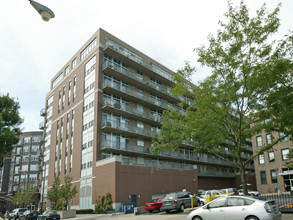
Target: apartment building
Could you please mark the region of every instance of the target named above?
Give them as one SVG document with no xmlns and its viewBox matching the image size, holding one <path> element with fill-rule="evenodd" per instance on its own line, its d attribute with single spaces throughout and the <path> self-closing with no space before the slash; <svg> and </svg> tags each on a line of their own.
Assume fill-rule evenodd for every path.
<svg viewBox="0 0 293 220">
<path fill-rule="evenodd" d="M 79 192 L 73 200 L 71 206 L 77 209 L 93 208 L 96 200 L 107 192 L 111 192 L 114 208 L 119 209 L 121 203 L 134 203 L 140 206 L 151 200 L 152 196 L 177 191 L 186 190 L 196 193 L 198 188 L 215 187 L 228 187 L 240 184 L 240 180 L 232 167 L 219 159 L 213 158 L 206 154 L 194 154 L 192 146 L 183 143 L 178 152 L 163 152 L 157 155 L 151 153 L 152 134 L 160 131 L 162 114 L 164 110 L 171 109 L 177 111 L 185 112 L 185 108 L 180 108 L 177 104 L 183 99 L 172 96 L 170 90 L 174 83 L 172 77 L 172 71 L 121 40 L 100 28 L 61 69 L 51 80 L 51 88 L 46 97 L 46 108 L 41 113 L 44 117 L 44 158 L 43 173 L 44 179 L 42 187 L 43 195 L 42 201 L 49 206 L 46 196 L 55 176 L 60 176 L 62 183 L 65 175 L 70 175 L 73 179 L 72 183 L 76 186 Z M 248 146 L 247 157 L 252 153 L 252 148 Z"/>
<path fill-rule="evenodd" d="M 12 151 L 8 153 L 5 159 L 5 164 L 0 170 L 0 182 L 1 194 L 7 202 L 11 201 L 16 193 L 19 189 L 24 188 L 33 187 L 38 194 L 40 186 L 40 170 L 41 160 L 40 160 L 43 132 L 39 131 L 32 131 L 30 132 L 24 132 L 21 134 L 19 144 L 15 145 Z M 32 205 L 37 205 L 37 201 Z"/>
<path fill-rule="evenodd" d="M 289 170 L 285 165 L 285 162 L 289 160 L 287 156 L 291 147 L 292 149 L 292 141 L 287 137 L 272 148 L 271 150 L 262 154 L 257 158 L 255 158 L 254 164 L 255 168 L 257 184 L 257 190 L 262 193 L 269 193 L 284 192 L 286 191 L 285 186 L 289 187 L 286 189 L 293 189 L 293 170 Z M 273 139 L 277 139 L 285 135 L 281 132 L 266 132 L 263 130 L 262 132 L 256 135 L 252 139 L 253 151 L 256 152 L 262 147 L 272 143 Z M 262 124 L 267 122 L 266 119 Z"/>
</svg>

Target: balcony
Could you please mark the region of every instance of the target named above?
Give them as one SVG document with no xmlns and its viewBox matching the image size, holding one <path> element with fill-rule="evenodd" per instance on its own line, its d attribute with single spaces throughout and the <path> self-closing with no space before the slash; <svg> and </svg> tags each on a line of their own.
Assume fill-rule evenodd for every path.
<svg viewBox="0 0 293 220">
<path fill-rule="evenodd" d="M 132 66 L 141 71 L 147 73 L 150 77 L 160 78 L 161 81 L 170 82 L 167 84 L 171 85 L 174 85 L 173 76 L 172 74 L 167 72 L 156 65 L 145 61 L 141 57 L 115 42 L 109 39 L 108 39 L 106 43 L 104 48 L 104 52 L 117 59 Z"/>
<path fill-rule="evenodd" d="M 134 102 L 142 104 L 150 108 L 157 110 L 161 112 L 169 108 L 169 106 L 165 103 L 158 99 L 154 99 L 153 97 L 138 93 L 137 90 L 128 87 L 124 87 L 111 81 L 107 80 L 104 80 L 102 84 L 102 88 L 104 92 L 110 93 L 112 94 L 128 100 L 132 100 Z"/>
<path fill-rule="evenodd" d="M 160 86 L 148 79 L 139 75 L 133 71 L 130 70 L 109 60 L 108 60 L 103 63 L 103 69 L 104 73 L 105 73 L 112 76 L 125 82 L 128 82 L 137 87 L 158 94 L 163 98 L 167 100 L 169 100 L 175 103 L 177 103 L 182 100 L 181 98 L 173 96 L 172 95 L 171 90 L 166 87 Z"/>
<path fill-rule="evenodd" d="M 102 104 L 102 109 L 113 113 L 118 114 L 122 116 L 139 120 L 159 126 L 161 125 L 161 116 L 159 115 L 155 115 L 148 112 L 136 110 L 138 109 L 125 104 L 115 103 L 110 100 L 104 100 Z"/>
<path fill-rule="evenodd" d="M 215 176 L 218 177 L 225 177 L 229 178 L 236 177 L 236 174 L 234 173 L 219 171 L 210 171 L 198 170 L 198 176 L 202 176 L 215 177 Z"/>
<path fill-rule="evenodd" d="M 39 129 L 42 130 L 44 129 L 44 122 L 40 122 L 42 123 L 39 123 Z"/>
<path fill-rule="evenodd" d="M 171 159 L 174 161 L 181 162 L 183 161 L 188 162 L 194 164 L 215 164 L 230 167 L 232 167 L 232 165 L 226 162 L 219 159 L 206 158 L 202 157 L 197 157 L 192 154 L 193 155 L 185 155 L 178 152 L 168 152 L 170 151 L 161 152 L 158 154 L 153 154 L 151 150 L 151 148 L 142 146 L 132 145 L 128 143 L 121 143 L 114 141 L 103 141 L 101 145 L 101 149 L 104 151 L 117 153 L 120 154 L 124 154 L 126 153 L 130 155 L 136 155 L 160 159 Z"/>
<path fill-rule="evenodd" d="M 134 136 L 138 137 L 143 138 L 151 139 L 152 132 L 148 130 L 142 129 L 135 127 L 131 128 L 129 125 L 129 123 L 118 122 L 113 120 L 103 120 L 101 123 L 101 129 L 106 132 L 114 132 L 119 133 L 123 135 L 127 135 Z"/>
<path fill-rule="evenodd" d="M 44 108 L 40 110 L 40 116 L 44 117 L 45 115 L 46 117 L 46 112 L 45 108 Z"/>
</svg>

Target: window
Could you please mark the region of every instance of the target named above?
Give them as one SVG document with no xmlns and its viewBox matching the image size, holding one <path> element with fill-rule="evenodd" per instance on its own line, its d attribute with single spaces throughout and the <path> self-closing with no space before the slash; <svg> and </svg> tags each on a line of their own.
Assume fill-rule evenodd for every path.
<svg viewBox="0 0 293 220">
<path fill-rule="evenodd" d="M 31 141 L 31 137 L 24 137 L 24 143 L 30 143 Z"/>
<path fill-rule="evenodd" d="M 213 202 L 214 203 L 209 204 L 209 208 L 215 208 L 224 207 L 226 202 L 226 198 L 218 198 L 218 199 Z"/>
<path fill-rule="evenodd" d="M 288 147 L 287 149 L 283 149 L 281 150 L 282 156 L 282 160 L 288 160 L 289 158 L 288 157 L 289 151 Z"/>
<path fill-rule="evenodd" d="M 282 141 L 281 139 L 281 142 L 285 142 L 288 141 L 288 138 L 283 132 L 279 132 L 279 138 L 284 138 L 282 137 L 286 136 Z"/>
<path fill-rule="evenodd" d="M 278 174 L 277 176 L 277 170 L 273 169 L 275 170 L 270 170 L 271 178 L 271 183 L 274 184 L 274 183 L 278 183 L 278 177 L 277 179 Z"/>
<path fill-rule="evenodd" d="M 263 146 L 262 140 L 262 136 L 258 136 L 257 135 L 256 140 L 257 147 L 259 147 Z"/>
<path fill-rule="evenodd" d="M 267 184 L 266 171 L 260 171 L 260 176 L 261 184 Z"/>
<path fill-rule="evenodd" d="M 23 152 L 29 152 L 30 150 L 30 146 L 24 146 L 23 148 Z"/>
<path fill-rule="evenodd" d="M 65 69 L 65 76 L 68 75 L 69 71 L 69 67 L 68 65 Z"/>
<path fill-rule="evenodd" d="M 266 134 L 266 141 L 268 145 L 272 143 L 272 135 L 270 134 Z"/>
<path fill-rule="evenodd" d="M 259 164 L 264 164 L 264 154 L 260 154 L 259 157 Z"/>
<path fill-rule="evenodd" d="M 270 121 L 270 119 L 265 119 L 264 122 L 264 124 L 268 124 Z"/>
<path fill-rule="evenodd" d="M 76 67 L 77 61 L 76 57 L 72 62 L 72 69 Z"/>
<path fill-rule="evenodd" d="M 274 151 L 270 151 L 269 153 L 268 151 L 268 159 L 270 163 L 275 161 L 275 158 Z"/>
</svg>

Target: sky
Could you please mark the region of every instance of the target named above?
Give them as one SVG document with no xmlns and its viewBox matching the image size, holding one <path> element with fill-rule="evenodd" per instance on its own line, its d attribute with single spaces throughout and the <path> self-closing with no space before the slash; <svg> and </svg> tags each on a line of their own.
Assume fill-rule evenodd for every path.
<svg viewBox="0 0 293 220">
<path fill-rule="evenodd" d="M 9 0 L 1 2 L 0 25 L 0 95 L 8 94 L 20 103 L 20 114 L 24 121 L 21 127 L 23 131 L 39 131 L 39 123 L 43 121 L 39 111 L 45 107 L 45 98 L 50 88 L 50 80 L 63 66 L 100 27 L 174 71 L 176 71 L 184 66 L 185 61 L 189 61 L 197 70 L 192 79 L 195 85 L 210 75 L 210 71 L 199 64 L 194 49 L 207 44 L 207 35 L 216 33 L 219 28 L 218 21 L 224 20 L 224 14 L 227 10 L 227 0 L 105 0 L 37 0 L 37 2 L 46 6 L 56 13 L 54 18 L 45 23 L 27 0 Z M 289 30 L 293 30 L 292 26 L 293 16 L 293 0 L 244 0 L 250 11 L 251 16 L 255 16 L 255 12 L 266 1 L 267 7 L 271 12 L 281 1 L 282 5 L 279 16 L 281 24 L 278 35 L 281 39 Z M 239 5 L 240 0 L 231 0 L 232 4 Z"/>
</svg>

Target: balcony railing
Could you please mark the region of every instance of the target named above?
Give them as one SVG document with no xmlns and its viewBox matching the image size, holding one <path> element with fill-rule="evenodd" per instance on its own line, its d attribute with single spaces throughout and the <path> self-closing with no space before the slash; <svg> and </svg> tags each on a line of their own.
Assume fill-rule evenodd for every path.
<svg viewBox="0 0 293 220">
<path fill-rule="evenodd" d="M 44 129 L 44 122 L 40 122 L 42 123 L 39 123 L 39 129 L 42 130 Z"/>
<path fill-rule="evenodd" d="M 109 47 L 110 48 L 115 51 L 131 60 L 141 65 L 147 69 L 159 75 L 172 82 L 174 82 L 172 74 L 167 72 L 163 70 L 157 66 L 153 64 L 147 62 L 142 59 L 143 58 L 139 56 L 132 52 L 115 42 L 109 39 L 108 39 L 105 45 L 105 49 Z"/>
<path fill-rule="evenodd" d="M 162 110 L 168 109 L 170 107 L 165 103 L 164 103 L 161 101 L 150 96 L 148 96 L 144 94 L 137 93 L 137 90 L 135 90 L 131 88 L 123 86 L 120 85 L 108 80 L 104 80 L 102 84 L 102 87 L 103 89 L 108 86 L 123 93 L 128 96 L 130 95 L 131 96 L 136 98 L 142 102 L 147 102 L 147 103 L 158 107 Z"/>
<path fill-rule="evenodd" d="M 128 143 L 121 143 L 114 141 L 102 141 L 101 148 L 104 149 L 114 149 L 119 151 L 123 151 L 141 154 L 153 155 L 156 156 L 168 158 L 174 158 L 182 160 L 182 159 L 191 162 L 198 162 L 212 164 L 216 164 L 220 165 L 231 166 L 231 164 L 219 159 L 210 158 L 202 157 L 195 156 L 194 154 L 182 154 L 178 152 L 171 152 L 167 151 L 158 153 L 160 154 L 155 154 L 155 155 L 152 153 L 151 148 L 143 146 L 132 145 Z"/>
<path fill-rule="evenodd" d="M 237 175 L 234 173 L 219 171 L 210 171 L 198 170 L 198 176 L 214 176 L 229 177 L 234 177 Z"/>
<path fill-rule="evenodd" d="M 128 132 L 138 134 L 149 137 L 151 137 L 152 133 L 152 132 L 148 130 L 142 129 L 136 127 L 131 128 L 129 125 L 129 123 L 125 123 L 112 120 L 104 120 L 101 122 L 101 126 L 102 128 L 107 127 L 114 128 L 119 130 Z"/>
<path fill-rule="evenodd" d="M 155 121 L 160 122 L 161 122 L 161 117 L 163 116 L 153 114 L 148 112 L 137 110 L 139 109 L 130 106 L 126 104 L 122 104 L 114 102 L 110 100 L 104 100 L 102 106 L 103 107 L 111 107 L 117 109 L 118 109 L 125 112 L 125 113 L 132 114 L 139 116 L 139 117 Z"/>
<path fill-rule="evenodd" d="M 46 114 L 45 108 L 44 108 L 40 110 L 40 116 L 45 116 Z"/>
</svg>

